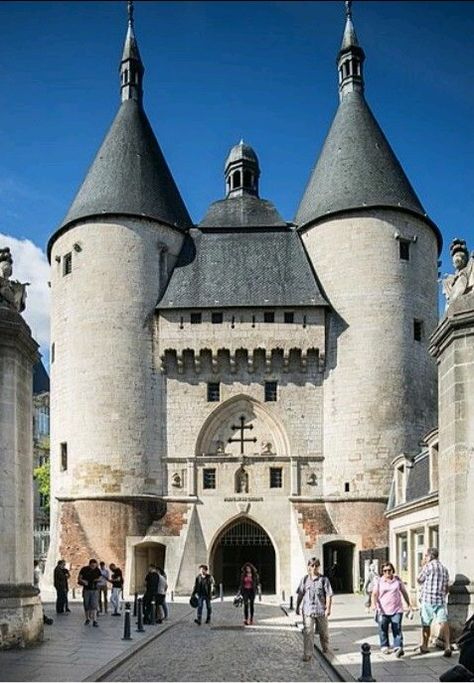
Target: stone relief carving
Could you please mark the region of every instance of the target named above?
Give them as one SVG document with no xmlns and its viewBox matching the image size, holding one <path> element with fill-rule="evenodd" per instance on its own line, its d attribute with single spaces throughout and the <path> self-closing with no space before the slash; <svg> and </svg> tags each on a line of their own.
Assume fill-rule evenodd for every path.
<svg viewBox="0 0 474 683">
<path fill-rule="evenodd" d="M 268 441 L 262 441 L 262 447 L 261 454 L 264 455 L 274 454 L 273 446 L 272 442 Z"/>
<path fill-rule="evenodd" d="M 317 484 L 317 477 L 315 473 L 313 472 L 311 473 L 310 473 L 307 480 L 307 484 L 311 486 L 316 486 Z"/>
<path fill-rule="evenodd" d="M 176 488 L 182 488 L 182 479 L 181 475 L 177 472 L 175 472 L 172 476 L 172 480 L 171 485 Z"/>
<path fill-rule="evenodd" d="M 447 306 L 458 297 L 472 290 L 474 286 L 474 258 L 472 254 L 469 258 L 469 253 L 466 245 L 466 241 L 455 238 L 450 246 L 450 250 L 454 267 L 456 271 L 454 275 L 450 275 L 443 279 L 442 284 Z"/>
<path fill-rule="evenodd" d="M 0 304 L 4 303 L 15 310 L 21 312 L 25 309 L 26 291 L 26 286 L 31 283 L 22 283 L 10 279 L 12 275 L 12 267 L 13 261 L 9 247 L 0 248 Z"/>
<path fill-rule="evenodd" d="M 248 474 L 242 465 L 236 473 L 236 493 L 248 493 L 249 489 L 249 478 Z"/>
<path fill-rule="evenodd" d="M 220 440 L 218 440 L 214 443 L 216 443 L 216 453 L 217 455 L 221 455 L 225 454 L 225 446 L 224 441 Z"/>
</svg>

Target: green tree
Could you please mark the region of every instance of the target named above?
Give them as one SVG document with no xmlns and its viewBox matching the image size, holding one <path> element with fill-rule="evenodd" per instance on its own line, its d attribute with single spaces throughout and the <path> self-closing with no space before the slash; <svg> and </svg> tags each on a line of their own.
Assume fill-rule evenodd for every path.
<svg viewBox="0 0 474 683">
<path fill-rule="evenodd" d="M 45 512 L 49 513 L 50 505 L 50 462 L 48 458 L 43 464 L 33 470 L 33 478 L 37 481 L 38 485 L 38 492 L 44 496 L 45 503 L 43 507 Z"/>
</svg>

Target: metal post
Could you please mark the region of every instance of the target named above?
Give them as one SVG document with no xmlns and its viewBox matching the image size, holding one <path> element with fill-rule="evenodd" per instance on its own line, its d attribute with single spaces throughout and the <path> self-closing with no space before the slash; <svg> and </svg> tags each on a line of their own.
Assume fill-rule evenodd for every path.
<svg viewBox="0 0 474 683">
<path fill-rule="evenodd" d="M 171 602 L 174 602 L 174 591 L 171 591 Z"/>
<path fill-rule="evenodd" d="M 124 630 L 124 634 L 122 640 L 132 640 L 131 635 L 131 606 L 130 602 L 125 602 L 125 609 Z"/>
<path fill-rule="evenodd" d="M 137 609 L 138 595 L 136 592 L 134 596 L 133 612 L 133 616 L 136 617 L 137 615 Z"/>
<path fill-rule="evenodd" d="M 150 604 L 150 623 L 151 625 L 155 625 L 156 621 L 155 605 L 155 601 L 153 599 Z"/>
<path fill-rule="evenodd" d="M 362 669 L 361 676 L 357 680 L 364 683 L 371 683 L 376 681 L 372 676 L 371 667 L 371 649 L 370 644 L 366 643 L 361 644 L 362 662 Z"/>
<path fill-rule="evenodd" d="M 76 596 L 76 591 L 74 586 L 72 589 L 72 596 L 74 600 Z"/>
<path fill-rule="evenodd" d="M 285 592 L 286 591 L 282 590 L 282 601 L 284 604 L 285 600 Z"/>
<path fill-rule="evenodd" d="M 137 611 L 137 627 L 136 631 L 139 632 L 144 632 L 145 630 L 143 626 L 143 619 L 142 602 L 142 598 L 138 598 Z"/>
<path fill-rule="evenodd" d="M 293 611 L 294 610 L 293 599 L 293 595 L 291 595 L 290 598 L 289 607 L 289 611 Z"/>
<path fill-rule="evenodd" d="M 220 583 L 219 586 L 219 592 L 221 603 L 224 599 L 224 594 L 223 587 L 223 583 Z"/>
</svg>

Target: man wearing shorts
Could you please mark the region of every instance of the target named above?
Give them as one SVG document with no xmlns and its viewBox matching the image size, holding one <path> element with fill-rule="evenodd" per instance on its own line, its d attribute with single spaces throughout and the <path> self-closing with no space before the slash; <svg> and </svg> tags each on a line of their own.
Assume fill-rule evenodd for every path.
<svg viewBox="0 0 474 683">
<path fill-rule="evenodd" d="M 78 583 L 83 586 L 83 599 L 85 615 L 86 616 L 85 625 L 92 623 L 93 627 L 98 627 L 97 617 L 98 601 L 98 590 L 97 583 L 102 576 L 96 559 L 91 559 L 88 565 L 81 568 L 78 577 Z"/>
<path fill-rule="evenodd" d="M 448 592 L 449 574 L 445 566 L 438 560 L 438 548 L 428 548 L 425 554 L 422 567 L 418 576 L 417 580 L 421 587 L 420 596 L 422 635 L 422 644 L 416 649 L 419 654 L 427 653 L 432 622 L 436 621 L 440 626 L 439 636 L 443 640 L 445 645 L 444 656 L 448 657 L 452 654 L 446 602 Z"/>
</svg>

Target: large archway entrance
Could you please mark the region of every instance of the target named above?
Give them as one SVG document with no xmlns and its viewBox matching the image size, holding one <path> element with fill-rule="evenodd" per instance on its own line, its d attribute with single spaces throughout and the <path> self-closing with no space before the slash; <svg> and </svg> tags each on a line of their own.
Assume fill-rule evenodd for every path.
<svg viewBox="0 0 474 683">
<path fill-rule="evenodd" d="M 222 583 L 226 594 L 231 594 L 236 592 L 239 586 L 241 568 L 246 562 L 250 562 L 256 567 L 261 579 L 262 592 L 269 594 L 275 593 L 276 582 L 275 578 L 276 570 L 276 560 L 275 551 L 271 539 L 261 526 L 249 518 L 241 518 L 230 523 L 217 539 L 214 545 L 210 560 L 211 570 L 217 584 Z"/>
<path fill-rule="evenodd" d="M 353 593 L 353 570 L 354 544 L 347 541 L 331 541 L 323 545 L 323 572 L 329 579 L 335 593 Z"/>
<path fill-rule="evenodd" d="M 150 564 L 153 564 L 160 568 L 165 569 L 165 555 L 166 547 L 162 544 L 154 542 L 143 542 L 134 546 L 134 566 L 132 592 L 142 593 L 146 590 L 144 580 L 149 568 Z"/>
</svg>

